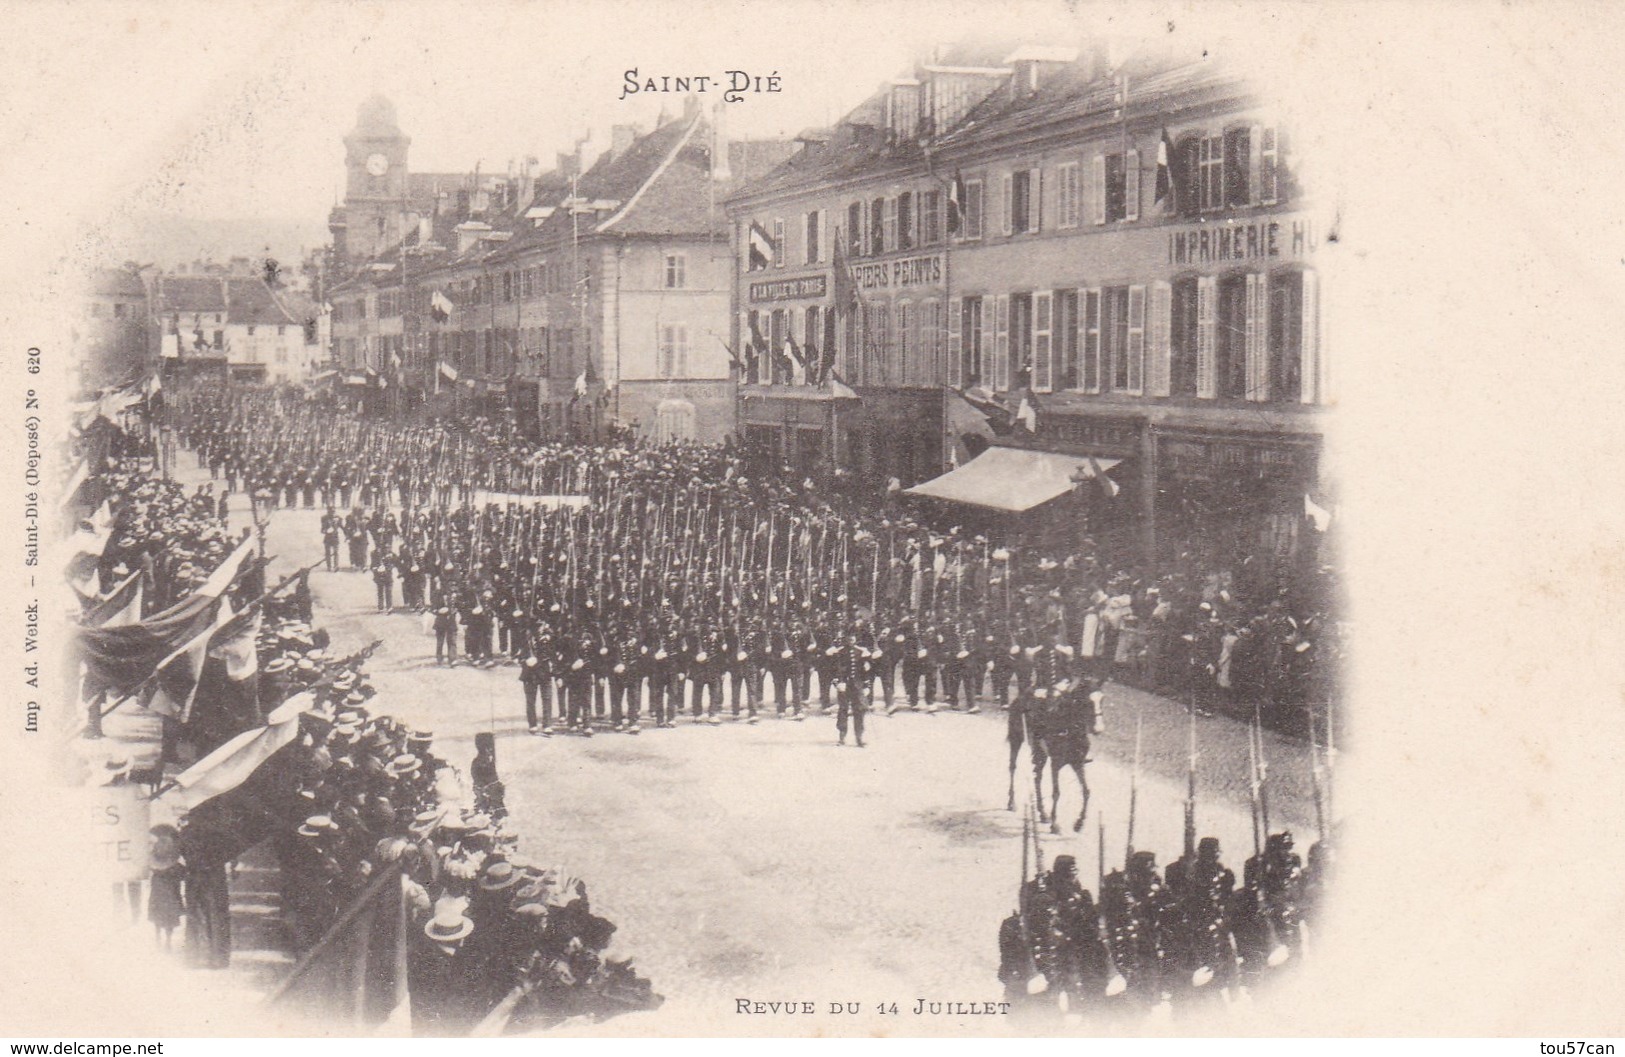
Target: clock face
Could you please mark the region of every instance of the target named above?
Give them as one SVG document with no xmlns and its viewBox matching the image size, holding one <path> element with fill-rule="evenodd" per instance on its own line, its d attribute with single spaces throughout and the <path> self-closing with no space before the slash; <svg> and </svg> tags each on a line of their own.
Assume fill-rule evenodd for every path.
<svg viewBox="0 0 1625 1057">
<path fill-rule="evenodd" d="M 383 176 L 389 168 L 389 161 L 383 153 L 373 153 L 366 161 L 366 169 L 372 176 Z"/>
</svg>

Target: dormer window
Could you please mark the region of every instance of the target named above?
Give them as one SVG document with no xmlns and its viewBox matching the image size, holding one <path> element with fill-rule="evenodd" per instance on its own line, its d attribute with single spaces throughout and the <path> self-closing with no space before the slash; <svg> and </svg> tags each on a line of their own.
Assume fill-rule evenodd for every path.
<svg viewBox="0 0 1625 1057">
<path fill-rule="evenodd" d="M 919 82 L 910 80 L 893 82 L 888 101 L 888 126 L 897 141 L 910 140 L 917 136 L 919 128 L 921 89 Z"/>
</svg>

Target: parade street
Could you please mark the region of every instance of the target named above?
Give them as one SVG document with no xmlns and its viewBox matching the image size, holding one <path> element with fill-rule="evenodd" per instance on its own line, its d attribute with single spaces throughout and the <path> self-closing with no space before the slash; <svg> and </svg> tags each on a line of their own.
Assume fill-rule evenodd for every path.
<svg viewBox="0 0 1625 1057">
<path fill-rule="evenodd" d="M 1018 812 L 1007 812 L 1008 760 L 1002 712 L 871 714 L 867 748 L 837 747 L 832 717 L 707 725 L 681 716 L 676 729 L 544 738 L 527 735 L 515 666 L 439 668 L 420 613 L 377 613 L 372 578 L 362 571 L 311 575 L 317 624 L 329 629 L 338 655 L 383 640 L 367 669 L 396 717 L 434 733 L 436 750 L 466 770 L 476 732 L 493 731 L 514 827 L 528 856 L 588 878 L 594 909 L 620 925 L 613 948 L 631 955 L 669 999 L 659 1018 L 664 1030 L 727 1016 L 729 1032 L 787 1031 L 781 1014 L 735 1014 L 736 1000 L 816 1001 L 822 1031 L 974 1031 L 973 1018 L 906 1016 L 916 1001 L 998 1001 L 996 937 L 1000 920 L 1012 910 L 1021 868 L 1021 807 L 1032 785 L 1025 750 L 1016 771 Z M 1071 832 L 1079 795 L 1071 774 L 1062 775 L 1061 836 L 1044 835 L 1043 855 L 1075 854 L 1084 877 L 1094 880 L 1103 817 L 1108 870 L 1122 864 L 1137 720 L 1143 724 L 1134 843 L 1166 863 L 1180 854 L 1189 722 L 1183 706 L 1112 683 L 1107 692 L 1106 733 L 1094 741 L 1089 818 L 1081 835 Z M 1248 799 L 1246 727 L 1225 717 L 1202 717 L 1198 724 L 1198 831 L 1219 837 L 1234 869 L 1253 851 Z M 1315 822 L 1306 744 L 1265 731 L 1271 828 L 1290 827 L 1307 848 Z M 274 578 L 320 559 L 319 511 L 279 509 L 271 517 L 266 538 Z M 861 1014 L 834 1021 L 830 1002 L 862 1002 Z M 246 496 L 232 496 L 232 525 L 250 522 Z M 869 1019 L 880 1002 L 898 1004 L 899 1022 Z M 189 488 L 206 479 L 187 454 L 180 469 Z M 636 1015 L 607 1030 L 638 1031 Z"/>
</svg>

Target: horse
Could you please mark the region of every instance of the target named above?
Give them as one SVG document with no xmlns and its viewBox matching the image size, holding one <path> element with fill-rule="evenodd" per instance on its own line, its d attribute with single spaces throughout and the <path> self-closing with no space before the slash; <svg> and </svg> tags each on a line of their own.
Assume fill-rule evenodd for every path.
<svg viewBox="0 0 1625 1057">
<path fill-rule="evenodd" d="M 1030 744 L 1039 822 L 1048 822 L 1052 833 L 1058 833 L 1059 775 L 1063 768 L 1071 767 L 1078 779 L 1082 794 L 1082 807 L 1072 829 L 1079 832 L 1086 816 L 1090 794 L 1084 768 L 1089 759 L 1090 735 L 1103 733 L 1100 684 L 1090 680 L 1064 681 L 1051 688 L 1037 688 L 1011 706 L 1008 730 L 1010 787 L 1007 809 L 1014 810 L 1014 778 L 1019 751 L 1023 743 Z M 1049 764 L 1052 782 L 1050 809 L 1046 814 L 1042 789 L 1044 765 Z"/>
</svg>

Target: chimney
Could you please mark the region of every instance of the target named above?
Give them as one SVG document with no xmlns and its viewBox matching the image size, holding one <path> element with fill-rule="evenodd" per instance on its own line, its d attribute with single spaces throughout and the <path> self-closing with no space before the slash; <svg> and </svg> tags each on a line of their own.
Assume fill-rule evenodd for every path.
<svg viewBox="0 0 1625 1057">
<path fill-rule="evenodd" d="M 419 221 L 419 232 L 418 241 L 420 246 L 425 245 L 432 241 L 433 237 L 433 223 L 431 217 L 422 217 Z"/>
<path fill-rule="evenodd" d="M 491 230 L 490 225 L 479 221 L 467 221 L 457 226 L 457 253 L 461 256 L 478 243 L 483 235 Z"/>
<path fill-rule="evenodd" d="M 631 147 L 638 137 L 638 129 L 636 125 L 630 124 L 617 124 L 612 126 L 612 132 L 610 150 L 611 158 L 619 158 L 627 149 Z"/>
<path fill-rule="evenodd" d="M 560 177 L 567 180 L 580 175 L 578 168 L 578 155 L 574 153 L 558 152 L 556 156 L 557 163 L 556 168 Z"/>
<path fill-rule="evenodd" d="M 701 105 L 696 94 L 690 94 L 684 97 L 683 106 L 683 119 L 685 123 L 691 122 L 694 118 L 698 116 L 701 110 Z"/>
<path fill-rule="evenodd" d="M 730 165 L 730 145 L 725 125 L 724 103 L 720 102 L 713 105 L 711 124 L 711 146 L 710 151 L 712 180 L 718 183 L 726 183 L 732 180 Z"/>
</svg>

